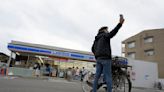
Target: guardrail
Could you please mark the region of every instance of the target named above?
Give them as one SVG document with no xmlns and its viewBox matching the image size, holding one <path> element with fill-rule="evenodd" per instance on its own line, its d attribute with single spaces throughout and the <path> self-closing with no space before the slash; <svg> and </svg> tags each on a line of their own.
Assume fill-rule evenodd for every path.
<svg viewBox="0 0 164 92">
<path fill-rule="evenodd" d="M 15 67 L 10 67 L 8 70 L 8 75 L 12 73 L 12 75 L 26 77 L 32 77 L 33 75 L 33 70 L 23 68 Z"/>
</svg>

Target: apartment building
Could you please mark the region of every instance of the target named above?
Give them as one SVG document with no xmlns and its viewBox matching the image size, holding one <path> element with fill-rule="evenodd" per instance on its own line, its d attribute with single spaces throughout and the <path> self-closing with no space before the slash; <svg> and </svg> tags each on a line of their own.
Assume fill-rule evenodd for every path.
<svg viewBox="0 0 164 92">
<path fill-rule="evenodd" d="M 122 42 L 122 54 L 123 56 L 139 60 L 143 60 L 153 62 L 157 62 L 158 64 L 159 78 L 164 78 L 164 29 L 152 29 L 150 30 L 145 30 L 127 39 L 123 41 Z"/>
</svg>

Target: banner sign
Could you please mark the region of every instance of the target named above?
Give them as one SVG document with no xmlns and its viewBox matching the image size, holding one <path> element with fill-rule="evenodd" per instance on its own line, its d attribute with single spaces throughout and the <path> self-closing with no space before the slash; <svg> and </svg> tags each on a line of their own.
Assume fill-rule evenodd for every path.
<svg viewBox="0 0 164 92">
<path fill-rule="evenodd" d="M 89 55 L 83 54 L 72 52 L 66 52 L 54 50 L 43 49 L 34 47 L 24 46 L 18 45 L 8 44 L 8 49 L 12 51 L 15 51 L 28 52 L 41 54 L 54 56 L 63 57 L 75 59 L 86 60 L 91 61 L 95 61 L 95 57 L 93 55 Z"/>
</svg>

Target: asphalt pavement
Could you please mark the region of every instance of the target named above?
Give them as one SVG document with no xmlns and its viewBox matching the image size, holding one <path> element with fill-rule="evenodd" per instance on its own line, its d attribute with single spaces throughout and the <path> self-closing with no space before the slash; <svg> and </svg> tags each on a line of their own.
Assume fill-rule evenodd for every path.
<svg viewBox="0 0 164 92">
<path fill-rule="evenodd" d="M 69 82 L 62 80 L 46 80 L 34 79 L 18 78 L 8 78 L 6 77 L 2 78 L 1 76 L 0 81 L 0 92 L 83 92 L 81 86 L 81 84 L 77 82 L 78 83 L 74 82 Z"/>
<path fill-rule="evenodd" d="M 32 78 L 32 79 L 27 78 L 13 77 L 4 77 L 0 76 L 0 92 L 84 92 L 82 87 L 81 82 L 75 81 L 71 82 L 65 81 L 67 80 L 57 78 L 53 79 L 52 78 L 48 79 Z M 164 92 L 164 90 L 160 91 L 161 90 L 150 89 L 146 89 L 134 88 L 133 87 L 132 92 Z M 102 91 L 97 91 L 100 92 L 104 92 Z"/>
</svg>

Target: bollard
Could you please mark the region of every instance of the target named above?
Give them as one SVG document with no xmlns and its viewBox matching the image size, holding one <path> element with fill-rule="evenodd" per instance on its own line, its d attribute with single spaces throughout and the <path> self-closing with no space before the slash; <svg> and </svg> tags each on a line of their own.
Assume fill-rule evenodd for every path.
<svg viewBox="0 0 164 92">
<path fill-rule="evenodd" d="M 4 76 L 4 68 L 2 68 L 1 71 L 1 75 Z"/>
<path fill-rule="evenodd" d="M 0 76 L 2 73 L 2 69 L 0 69 Z"/>
<path fill-rule="evenodd" d="M 1 74 L 1 68 L 0 70 L 0 76 Z"/>
</svg>

